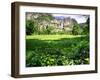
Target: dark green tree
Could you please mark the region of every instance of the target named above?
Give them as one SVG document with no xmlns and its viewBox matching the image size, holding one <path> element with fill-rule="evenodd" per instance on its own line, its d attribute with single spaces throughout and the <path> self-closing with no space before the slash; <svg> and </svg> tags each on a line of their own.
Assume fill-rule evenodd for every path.
<svg viewBox="0 0 100 80">
<path fill-rule="evenodd" d="M 80 33 L 80 28 L 79 24 L 75 23 L 73 27 L 72 34 L 75 35 L 79 35 Z"/>
<path fill-rule="evenodd" d="M 34 31 L 34 21 L 30 20 L 27 20 L 26 23 L 26 33 L 27 35 L 31 35 Z"/>
<path fill-rule="evenodd" d="M 88 35 L 89 33 L 89 27 L 90 19 L 88 18 L 84 26 L 83 25 L 83 30 L 82 34 L 84 34 Z"/>
<path fill-rule="evenodd" d="M 53 19 L 52 15 L 45 13 L 47 14 L 41 14 L 36 18 L 36 22 L 38 27 L 38 33 L 41 34 L 49 34 L 51 29 L 53 28 L 50 28 L 49 23 L 50 25 L 51 20 Z"/>
</svg>

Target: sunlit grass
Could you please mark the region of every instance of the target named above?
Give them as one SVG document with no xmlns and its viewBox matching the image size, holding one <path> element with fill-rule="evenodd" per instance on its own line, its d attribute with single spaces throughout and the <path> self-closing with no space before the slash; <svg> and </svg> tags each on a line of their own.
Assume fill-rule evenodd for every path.
<svg viewBox="0 0 100 80">
<path fill-rule="evenodd" d="M 30 67 L 47 66 L 53 66 L 70 65 L 74 65 L 89 64 L 89 40 L 88 40 L 89 38 L 85 35 L 67 35 L 63 34 L 61 35 L 29 35 L 31 36 L 27 35 L 26 38 L 26 67 Z M 86 52 L 85 57 L 83 54 L 82 56 L 83 49 Z"/>
<path fill-rule="evenodd" d="M 30 36 L 26 36 L 26 39 L 33 39 L 46 40 L 56 40 L 64 38 L 73 38 L 80 37 L 84 37 L 86 35 L 32 35 Z"/>
</svg>

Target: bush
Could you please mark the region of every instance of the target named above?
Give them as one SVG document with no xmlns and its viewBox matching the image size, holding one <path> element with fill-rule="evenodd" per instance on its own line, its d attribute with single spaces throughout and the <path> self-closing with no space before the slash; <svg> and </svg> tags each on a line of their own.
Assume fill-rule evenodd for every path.
<svg viewBox="0 0 100 80">
<path fill-rule="evenodd" d="M 52 30 L 55 29 L 51 26 L 47 26 L 45 32 L 45 34 L 52 34 Z"/>
<path fill-rule="evenodd" d="M 89 34 L 89 27 L 86 23 L 83 27 L 83 29 L 82 34 L 87 35 Z"/>
<path fill-rule="evenodd" d="M 81 31 L 80 32 L 80 28 L 79 24 L 74 24 L 72 32 L 73 35 L 79 35 Z"/>
<path fill-rule="evenodd" d="M 34 31 L 34 21 L 30 20 L 27 20 L 26 23 L 26 33 L 27 35 L 31 35 Z"/>
</svg>

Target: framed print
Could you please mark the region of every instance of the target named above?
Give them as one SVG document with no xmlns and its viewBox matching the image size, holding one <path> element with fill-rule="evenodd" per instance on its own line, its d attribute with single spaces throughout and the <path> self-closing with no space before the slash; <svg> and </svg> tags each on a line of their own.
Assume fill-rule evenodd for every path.
<svg viewBox="0 0 100 80">
<path fill-rule="evenodd" d="M 97 7 L 95 6 L 90 6 L 72 5 L 52 4 L 35 3 L 21 2 L 13 2 L 11 8 L 12 6 L 12 25 L 11 29 L 12 41 L 11 40 L 12 46 L 12 52 L 11 63 L 12 61 L 11 68 L 11 76 L 14 77 L 18 78 L 23 77 L 29 77 L 50 76 L 65 75 L 78 74 L 93 73 L 97 73 Z"/>
</svg>

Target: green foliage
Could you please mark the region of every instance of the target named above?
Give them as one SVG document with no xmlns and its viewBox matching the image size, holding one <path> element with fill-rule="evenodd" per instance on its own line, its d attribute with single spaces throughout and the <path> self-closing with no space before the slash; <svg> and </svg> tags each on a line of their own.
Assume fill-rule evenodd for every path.
<svg viewBox="0 0 100 80">
<path fill-rule="evenodd" d="M 49 14 L 40 14 L 40 15 L 37 19 L 37 20 L 42 21 L 48 21 L 48 22 L 54 18 Z"/>
<path fill-rule="evenodd" d="M 82 35 L 83 34 L 88 35 L 89 33 L 89 27 L 86 23 L 83 27 Z"/>
<path fill-rule="evenodd" d="M 26 65 L 27 67 L 40 66 L 50 66 L 67 65 L 76 65 L 85 64 L 89 64 L 89 17 L 86 22 L 87 23 L 83 23 L 79 24 L 75 21 L 77 20 L 72 19 L 73 23 L 73 24 L 63 27 L 63 29 L 61 28 L 57 28 L 56 24 L 55 26 L 53 25 L 56 23 L 52 22 L 53 24 L 50 24 L 51 20 L 55 19 L 49 14 L 39 14 L 35 16 L 35 13 L 32 19 L 33 20 L 26 20 Z"/>
<path fill-rule="evenodd" d="M 26 23 L 26 33 L 27 35 L 31 35 L 34 31 L 34 21 L 30 20 L 27 20 Z"/>
<path fill-rule="evenodd" d="M 40 35 L 36 37 L 35 35 L 33 36 L 31 36 L 27 37 L 26 42 L 26 65 L 27 67 L 40 66 L 49 66 L 64 65 L 74 65 L 85 64 L 89 64 L 89 37 L 87 36 L 78 36 L 74 35 L 76 36 L 58 35 L 60 36 L 56 35 L 47 35 L 49 36 L 42 35 L 44 36 Z"/>
<path fill-rule="evenodd" d="M 89 35 L 89 24 L 90 22 L 89 17 L 84 25 L 82 31 L 83 29 L 82 34 Z"/>
<path fill-rule="evenodd" d="M 74 19 L 69 18 L 68 21 L 70 19 L 71 21 L 70 20 L 71 24 L 70 22 L 68 26 L 67 24 L 67 20 L 66 19 L 68 18 L 61 20 L 62 19 L 58 20 L 51 15 L 52 14 L 46 13 L 33 13 L 31 16 L 30 20 L 26 20 L 26 33 L 27 35 L 36 34 L 40 34 L 38 35 L 43 34 L 65 34 L 69 35 L 67 34 L 73 35 L 77 35 L 81 34 L 84 35 L 88 35 L 89 33 L 89 24 L 90 22 L 89 17 L 85 23 L 80 23 L 79 25 L 75 19 Z M 63 24 L 62 27 L 63 28 L 60 28 L 61 24 Z"/>
<path fill-rule="evenodd" d="M 47 34 L 52 34 L 52 30 L 55 29 L 51 26 L 47 26 L 45 32 Z"/>
<path fill-rule="evenodd" d="M 26 22 L 26 33 L 27 35 L 36 34 L 50 34 L 51 32 L 54 28 L 53 27 L 48 25 L 49 23 L 53 18 L 50 14 L 39 14 L 39 15 L 36 19 L 28 20 Z"/>
<path fill-rule="evenodd" d="M 80 28 L 79 24 L 74 24 L 72 32 L 73 35 L 79 35 L 80 33 Z"/>
<path fill-rule="evenodd" d="M 26 20 L 26 35 L 36 34 L 39 33 L 39 26 L 38 26 L 36 21 L 34 20 Z"/>
</svg>

